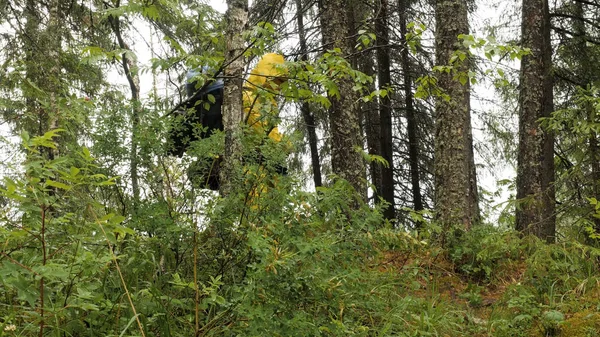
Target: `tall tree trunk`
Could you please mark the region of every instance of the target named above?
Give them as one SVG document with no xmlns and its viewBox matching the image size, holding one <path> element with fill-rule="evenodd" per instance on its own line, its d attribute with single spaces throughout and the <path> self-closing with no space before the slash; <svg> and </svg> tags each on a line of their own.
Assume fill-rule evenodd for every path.
<svg viewBox="0 0 600 337">
<path fill-rule="evenodd" d="M 39 16 L 42 12 L 37 9 L 37 0 L 27 0 L 24 13 L 26 21 L 23 41 L 25 60 L 26 78 L 28 83 L 35 83 L 39 88 L 39 81 L 41 81 L 41 72 L 42 62 L 41 58 L 43 51 L 39 50 L 40 44 L 38 40 L 40 36 L 39 26 L 40 22 Z M 27 87 L 23 89 L 26 99 L 26 107 L 27 119 L 33 120 L 37 123 L 34 125 L 28 123 L 22 126 L 31 136 L 41 136 L 45 131 L 45 115 L 34 97 L 28 93 Z"/>
<path fill-rule="evenodd" d="M 332 137 L 332 166 L 333 172 L 350 183 L 363 199 L 366 199 L 365 167 L 361 153 L 357 149 L 363 149 L 357 100 L 357 96 L 353 89 L 353 79 L 348 77 L 337 78 L 339 97 L 330 96 L 331 107 L 329 120 Z M 319 5 L 321 20 L 323 44 L 326 49 L 339 48 L 344 58 L 349 62 L 353 44 L 349 34 L 348 13 L 351 9 L 347 0 L 320 0 Z"/>
<path fill-rule="evenodd" d="M 131 122 L 132 129 L 131 130 L 130 168 L 133 197 L 133 208 L 136 212 L 140 198 L 139 179 L 138 169 L 139 161 L 138 154 L 140 117 L 142 110 L 140 99 L 140 84 L 137 61 L 127 56 L 127 52 L 121 55 L 122 67 L 130 88 L 131 94 L 132 117 Z M 117 39 L 119 46 L 122 50 L 130 50 L 129 46 L 124 40 L 121 28 L 121 23 L 119 17 L 111 16 L 109 20 L 112 29 Z M 118 1 L 116 7 L 120 7 L 120 1 Z"/>
<path fill-rule="evenodd" d="M 362 103 L 361 108 L 363 112 L 363 116 L 365 123 L 365 131 L 368 150 L 369 154 L 374 155 L 381 155 L 381 137 L 380 118 L 378 106 L 376 100 L 372 100 Z M 373 196 L 377 203 L 383 188 L 382 177 L 382 165 L 378 162 L 374 161 L 369 164 L 369 169 L 371 180 L 375 190 Z M 374 52 L 370 51 L 364 51 L 361 55 L 359 62 L 359 70 L 369 77 L 374 77 L 376 73 L 374 61 L 375 57 Z M 371 83 L 368 89 L 371 92 L 375 91 L 375 84 Z"/>
<path fill-rule="evenodd" d="M 243 54 L 245 45 L 242 35 L 246 27 L 248 20 L 248 0 L 227 0 L 228 9 L 226 13 L 227 26 L 226 31 L 226 52 L 225 61 L 227 65 L 224 71 L 225 78 L 223 106 L 222 107 L 223 121 L 225 136 L 225 151 L 223 159 L 223 165 L 220 171 L 220 191 L 222 195 L 227 195 L 231 192 L 234 185 L 235 172 L 235 168 L 241 165 L 242 144 L 239 137 L 240 129 L 240 125 L 243 120 L 243 103 L 242 98 L 244 61 Z"/>
<path fill-rule="evenodd" d="M 358 113 L 360 124 L 363 143 L 366 141 L 367 149 L 369 154 L 381 156 L 381 139 L 379 106 L 377 100 L 372 100 L 366 101 L 358 100 Z M 360 31 L 375 31 L 375 15 L 371 2 L 362 0 L 349 0 L 347 7 L 353 9 L 348 11 L 349 14 L 350 36 L 358 36 Z M 366 48 L 355 52 L 352 61 L 353 66 L 360 71 L 371 78 L 375 79 L 377 75 L 376 58 L 376 49 Z M 380 203 L 382 199 L 381 196 L 383 190 L 382 173 L 383 165 L 377 161 L 371 161 L 366 168 L 368 171 L 365 176 L 366 182 L 370 177 L 372 186 L 372 198 L 376 203 Z M 368 84 L 366 88 L 367 92 L 373 92 L 377 89 L 376 84 L 376 80 Z"/>
<path fill-rule="evenodd" d="M 47 104 L 41 104 L 35 99 L 41 95 L 30 88 L 25 90 L 26 104 L 28 116 L 27 120 L 32 120 L 36 123 L 23 125 L 32 136 L 39 136 L 51 130 L 59 128 L 58 121 L 59 109 L 58 105 L 59 97 L 63 92 L 62 90 L 60 61 L 62 44 L 62 13 L 60 0 L 53 0 L 43 4 L 37 1 L 27 0 L 24 13 L 27 19 L 23 40 L 26 64 L 25 63 L 27 81 L 42 90 L 47 99 Z M 45 158 L 52 161 L 56 156 L 61 145 L 55 149 L 49 148 L 43 149 Z M 41 20 L 45 11 L 48 12 L 45 31 L 40 29 Z"/>
<path fill-rule="evenodd" d="M 589 52 L 586 40 L 587 32 L 584 20 L 584 10 L 583 3 L 575 0 L 572 5 L 573 7 L 573 15 L 572 24 L 574 33 L 575 53 L 577 56 L 577 62 L 576 71 L 582 78 L 581 82 L 584 90 L 588 88 L 592 81 L 589 75 L 595 71 L 595 65 L 590 63 Z M 589 136 L 588 143 L 589 148 L 588 152 L 591 171 L 590 183 L 593 197 L 600 200 L 600 165 L 598 137 L 597 133 L 592 129 Z M 587 102 L 580 107 L 584 112 L 587 120 L 590 124 L 595 123 L 597 118 L 596 112 L 591 103 Z M 600 219 L 594 217 L 594 228 L 597 233 L 600 233 Z"/>
<path fill-rule="evenodd" d="M 60 0 L 54 0 L 49 2 L 49 18 L 46 36 L 48 62 L 50 62 L 49 75 L 45 80 L 47 83 L 47 89 L 50 96 L 50 109 L 47 113 L 48 117 L 48 130 L 57 129 L 59 121 L 58 116 L 58 97 L 61 93 L 60 51 L 62 47 L 61 20 L 62 20 Z M 51 151 L 50 156 L 52 159 L 57 155 L 56 151 Z"/>
<path fill-rule="evenodd" d="M 382 187 L 381 196 L 389 205 L 384 211 L 385 218 L 390 220 L 395 219 L 395 201 L 394 192 L 395 188 L 394 179 L 393 144 L 393 136 L 392 132 L 393 126 L 390 93 L 379 99 L 380 129 L 381 145 L 381 155 L 389 164 L 382 168 Z M 391 84 L 389 46 L 388 17 L 388 0 L 379 0 L 375 9 L 377 12 L 375 25 L 377 40 L 377 55 L 379 88 L 382 89 L 388 88 Z"/>
<path fill-rule="evenodd" d="M 600 159 L 599 152 L 600 150 L 598 142 L 598 136 L 596 132 L 590 130 L 589 143 L 589 154 L 591 169 L 591 182 L 593 197 L 600 201 Z M 588 112 L 588 122 L 593 123 L 597 118 L 597 114 L 595 109 L 588 104 L 586 111 Z M 600 233 L 600 219 L 594 217 L 594 229 L 596 233 Z"/>
<path fill-rule="evenodd" d="M 463 84 L 453 78 L 453 74 L 441 73 L 438 77 L 438 85 L 449 98 L 448 102 L 444 97 L 438 97 L 436 102 L 435 153 L 434 163 L 436 216 L 446 231 L 459 226 L 463 230 L 469 230 L 477 219 L 478 215 L 476 179 L 474 175 L 474 167 L 472 151 L 472 135 L 470 119 L 470 86 L 468 81 Z M 436 64 L 441 65 L 448 65 L 454 52 L 458 50 L 469 53 L 458 39 L 459 34 L 469 34 L 468 13 L 466 0 L 449 1 L 445 0 L 436 0 L 436 32 L 435 36 L 436 52 Z M 470 68 L 470 61 L 468 57 L 463 61 L 454 65 L 454 71 L 466 75 Z"/>
<path fill-rule="evenodd" d="M 516 229 L 525 234 L 532 234 L 552 243 L 555 239 L 555 205 L 554 176 L 554 137 L 552 133 L 543 130 L 539 122 L 540 118 L 549 116 L 553 110 L 553 97 L 552 88 L 550 26 L 548 0 L 524 0 L 522 6 L 522 47 L 531 49 L 531 55 L 524 56 L 521 62 L 519 108 L 519 140 L 517 178 L 517 199 L 521 201 L 517 208 L 516 215 Z"/>
<path fill-rule="evenodd" d="M 407 22 L 408 18 L 407 14 L 408 8 L 407 0 L 399 0 L 398 5 L 400 24 L 401 61 L 403 73 L 405 101 L 409 155 L 410 178 L 412 187 L 413 205 L 414 210 L 419 211 L 424 210 L 420 185 L 419 156 L 419 141 L 417 135 L 417 128 L 416 113 L 413 102 L 412 80 L 408 44 L 406 39 L 407 29 Z M 420 227 L 421 223 L 416 225 Z"/>
<path fill-rule="evenodd" d="M 309 142 L 314 183 L 316 188 L 322 186 L 322 180 L 317 138 L 316 131 L 316 125 L 314 116 L 311 111 L 310 106 L 308 102 L 302 102 L 301 107 L 300 107 L 306 127 Z M 306 37 L 303 20 L 304 16 L 303 11 L 302 0 L 296 0 L 297 20 L 298 31 L 301 57 L 302 61 L 308 61 L 308 50 L 306 42 Z"/>
<path fill-rule="evenodd" d="M 369 154 L 381 156 L 381 140 L 379 106 L 376 100 L 370 100 L 366 102 L 359 100 L 359 119 L 361 123 L 361 134 L 364 134 Z M 353 9 L 349 13 L 349 22 L 351 26 L 350 35 L 357 36 L 359 31 L 374 31 L 374 15 L 373 8 L 369 2 L 362 0 L 350 0 L 349 7 Z M 373 49 L 363 49 L 356 53 L 353 62 L 359 71 L 372 78 L 376 78 L 376 51 Z M 373 200 L 378 203 L 383 189 L 382 176 L 382 164 L 376 161 L 372 161 L 368 167 L 373 189 Z M 373 82 L 368 84 L 367 91 L 373 93 L 376 89 L 376 84 L 374 80 Z"/>
</svg>

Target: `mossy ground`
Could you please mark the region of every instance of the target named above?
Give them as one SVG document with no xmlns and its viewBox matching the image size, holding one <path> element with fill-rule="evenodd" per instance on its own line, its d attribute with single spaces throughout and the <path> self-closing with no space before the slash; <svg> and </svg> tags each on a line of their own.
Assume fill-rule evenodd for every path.
<svg viewBox="0 0 600 337">
<path fill-rule="evenodd" d="M 426 301 L 437 301 L 436 305 L 463 314 L 454 316 L 455 322 L 464 326 L 457 332 L 443 333 L 443 328 L 433 335 L 448 336 L 459 336 L 468 330 L 472 336 L 600 336 L 600 277 L 595 249 L 575 243 L 550 245 L 522 240 L 512 248 L 499 246 L 508 252 L 504 258 L 494 258 L 487 273 L 469 273 L 464 270 L 475 270 L 474 266 L 486 264 L 485 258 L 492 255 L 481 254 L 481 248 L 472 259 L 452 259 L 448 250 L 423 247 L 422 252 L 394 250 L 384 251 L 377 267 L 380 272 L 394 274 L 399 278 L 412 282 L 410 295 Z M 440 321 L 440 325 L 452 323 Z M 464 263 L 472 264 L 466 269 Z M 414 335 L 431 335 L 418 333 Z M 506 244 L 514 245 L 515 241 Z"/>
</svg>

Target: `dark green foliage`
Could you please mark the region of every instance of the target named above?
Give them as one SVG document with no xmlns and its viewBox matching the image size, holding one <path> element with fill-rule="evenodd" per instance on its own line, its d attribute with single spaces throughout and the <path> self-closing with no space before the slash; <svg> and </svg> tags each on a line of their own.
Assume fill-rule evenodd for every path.
<svg viewBox="0 0 600 337">
<path fill-rule="evenodd" d="M 80 336 L 140 335 L 128 297 L 128 292 L 146 335 L 185 336 L 196 329 L 207 336 L 387 336 L 486 335 L 502 336 L 561 335 L 573 312 L 599 309 L 590 294 L 597 293 L 598 250 L 579 244 L 547 245 L 534 238 L 520 239 L 513 232 L 482 226 L 462 235 L 462 240 L 447 251 L 402 231 L 388 228 L 379 210 L 352 198 L 351 187 L 343 181 L 314 193 L 301 192 L 290 177 L 279 177 L 276 183 L 266 181 L 260 165 L 249 165 L 240 171 L 242 182 L 228 198 L 209 198 L 201 216 L 186 214 L 183 200 L 143 200 L 134 218 L 108 214 L 86 192 L 115 189 L 114 181 L 103 176 L 86 149 L 51 161 L 39 158 L 35 151 L 53 145 L 51 133 L 43 137 L 23 141 L 32 154 L 24 169 L 28 174 L 22 179 L 5 180 L 2 195 L 22 215 L 19 221 L 9 221 L 15 215 L 5 211 L 0 234 L 4 249 L 0 261 L 2 284 L 0 294 L 7 305 L 0 310 L 1 328 L 14 326 L 21 335 L 35 336 L 40 328 L 40 276 L 44 277 L 45 330 L 50 334 L 61 331 Z M 490 301 L 489 290 L 505 282 L 511 283 L 501 298 Z M 42 209 L 51 202 L 52 210 L 47 212 L 44 242 L 40 241 Z M 216 136 L 196 143 L 196 151 L 218 140 Z M 277 156 L 266 149 L 267 164 L 277 161 Z M 479 318 L 491 304 L 490 318 Z M 123 280 L 115 267 L 113 257 L 117 257 Z M 459 272 L 449 277 L 452 268 Z M 48 253 L 44 264 L 43 249 Z"/>
<path fill-rule="evenodd" d="M 503 271 L 503 268 L 519 259 L 521 251 L 521 241 L 518 237 L 518 233 L 511 230 L 504 230 L 487 225 L 481 225 L 466 233 L 460 235 L 460 241 L 453 244 L 449 250 L 449 255 L 451 259 L 455 264 L 457 271 L 477 281 L 491 281 L 498 277 L 498 272 Z"/>
<path fill-rule="evenodd" d="M 350 191 L 350 186 L 337 186 L 332 189 L 322 189 L 319 200 L 315 200 L 315 195 L 295 195 L 291 198 L 284 198 L 288 211 L 277 216 L 263 216 L 258 224 L 253 224 L 248 234 L 248 244 L 255 259 L 251 264 L 242 296 L 243 301 L 236 310 L 241 316 L 246 317 L 251 324 L 244 322 L 238 327 L 244 336 L 278 335 L 293 336 L 346 335 L 350 332 L 358 332 L 363 325 L 362 319 L 363 303 L 368 297 L 368 291 L 363 285 L 370 279 L 368 267 L 365 262 L 376 261 L 376 252 L 369 237 L 381 220 L 381 215 L 364 208 L 356 212 L 347 201 L 340 197 Z"/>
<path fill-rule="evenodd" d="M 569 327 L 574 324 L 578 326 L 580 322 L 568 319 L 573 313 L 590 310 L 595 311 L 599 309 L 595 299 L 599 290 L 598 285 L 598 250 L 578 244 L 563 244 L 547 245 L 530 236 L 525 242 L 523 252 L 526 256 L 524 269 L 520 281 L 510 286 L 503 299 L 498 305 L 499 310 L 495 316 L 497 327 L 498 336 L 530 336 L 534 333 L 545 336 L 570 336 Z"/>
</svg>

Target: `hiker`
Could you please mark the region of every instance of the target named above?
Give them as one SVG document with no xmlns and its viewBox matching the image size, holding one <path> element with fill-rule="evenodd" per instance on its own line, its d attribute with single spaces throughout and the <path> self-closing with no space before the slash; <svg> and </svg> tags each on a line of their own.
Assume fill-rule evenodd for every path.
<svg viewBox="0 0 600 337">
<path fill-rule="evenodd" d="M 190 71 L 187 75 L 186 89 L 188 100 L 179 114 L 181 116 L 169 132 L 169 154 L 181 157 L 187 150 L 193 141 L 209 137 L 217 130 L 223 131 L 222 114 L 223 90 L 224 84 L 222 79 L 217 79 L 201 88 L 197 88 L 197 82 L 193 78 L 199 76 L 198 72 Z M 261 140 L 266 136 L 276 142 L 280 142 L 282 137 L 277 128 L 278 109 L 273 95 L 279 92 L 279 87 L 286 79 L 283 71 L 280 67 L 285 62 L 282 55 L 270 53 L 263 56 L 244 83 L 243 92 L 244 122 L 250 126 L 249 130 Z M 214 190 L 218 190 L 220 185 L 218 171 L 222 157 L 200 159 L 191 165 L 188 171 L 188 175 L 194 184 Z M 283 167 L 275 166 L 275 173 L 285 174 L 287 170 Z M 262 154 L 258 153 L 257 159 L 262 161 Z M 256 147 L 262 145 L 257 142 Z"/>
</svg>

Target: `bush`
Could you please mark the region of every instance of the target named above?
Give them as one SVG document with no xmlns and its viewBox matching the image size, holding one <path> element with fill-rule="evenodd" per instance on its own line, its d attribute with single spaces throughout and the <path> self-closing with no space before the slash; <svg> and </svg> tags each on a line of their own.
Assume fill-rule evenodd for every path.
<svg viewBox="0 0 600 337">
<path fill-rule="evenodd" d="M 516 232 L 511 230 L 503 230 L 487 225 L 481 225 L 462 235 L 460 243 L 452 245 L 449 249 L 449 255 L 454 264 L 457 271 L 477 281 L 491 281 L 498 275 L 498 271 L 520 258 L 522 244 Z"/>
</svg>

